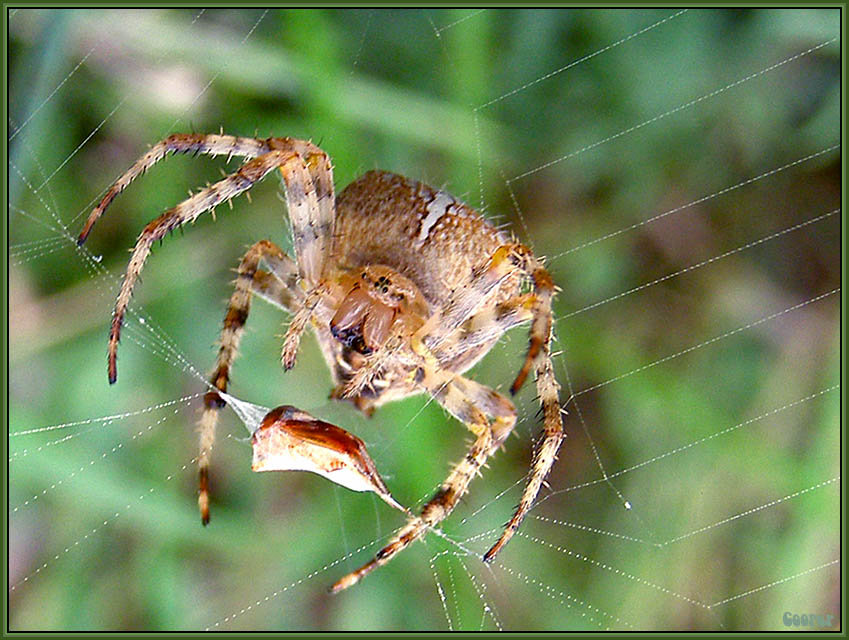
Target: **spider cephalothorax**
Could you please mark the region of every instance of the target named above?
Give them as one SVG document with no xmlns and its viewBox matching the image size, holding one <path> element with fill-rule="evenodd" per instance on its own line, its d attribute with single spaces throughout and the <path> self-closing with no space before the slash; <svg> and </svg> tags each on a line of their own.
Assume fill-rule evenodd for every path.
<svg viewBox="0 0 849 640">
<path fill-rule="evenodd" d="M 501 536 L 483 558 L 489 562 L 512 536 L 531 506 L 554 461 L 563 436 L 561 412 L 550 353 L 554 283 L 534 253 L 449 194 L 389 172 L 370 171 L 346 187 L 335 200 L 331 164 L 327 154 L 310 142 L 288 138 L 253 139 L 221 135 L 177 134 L 157 144 L 117 180 L 91 214 L 79 238 L 81 244 L 107 206 L 135 178 L 172 151 L 249 158 L 235 173 L 200 191 L 145 226 L 136 243 L 113 313 L 108 352 L 110 383 L 117 379 L 116 355 L 120 332 L 133 288 L 153 243 L 175 228 L 247 190 L 275 168 L 281 172 L 294 240 L 294 260 L 268 240 L 257 241 L 242 258 L 221 335 L 217 365 L 212 375 L 200 427 L 200 507 L 204 524 L 209 520 L 208 471 L 210 450 L 230 371 L 254 294 L 293 314 L 281 350 L 285 369 L 293 367 L 302 331 L 312 325 L 335 380 L 334 397 L 348 399 L 367 414 L 384 402 L 426 392 L 475 434 L 474 444 L 418 515 L 412 516 L 373 560 L 335 583 L 333 592 L 352 585 L 371 570 L 383 564 L 450 514 L 472 479 L 509 434 L 516 422 L 516 409 L 508 398 L 461 375 L 487 353 L 504 332 L 520 323 L 531 321 L 528 355 L 510 390 L 514 394 L 534 369 L 542 411 L 544 434 L 518 507 Z"/>
</svg>

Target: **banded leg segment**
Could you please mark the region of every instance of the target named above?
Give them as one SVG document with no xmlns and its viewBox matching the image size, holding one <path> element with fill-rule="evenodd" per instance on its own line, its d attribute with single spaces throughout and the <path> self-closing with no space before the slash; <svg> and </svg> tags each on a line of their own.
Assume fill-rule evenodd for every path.
<svg viewBox="0 0 849 640">
<path fill-rule="evenodd" d="M 549 273 L 536 258 L 529 257 L 529 272 L 533 283 L 534 297 L 531 307 L 532 321 L 530 332 L 528 350 L 524 364 L 511 386 L 511 393 L 515 395 L 521 387 L 532 367 L 539 365 L 540 360 L 549 357 L 553 317 L 552 308 L 552 301 L 557 289 Z"/>
<path fill-rule="evenodd" d="M 491 562 L 494 558 L 513 536 L 532 506 L 544 481 L 555 461 L 564 436 L 561 412 L 557 391 L 559 387 L 554 377 L 551 358 L 547 357 L 537 366 L 537 385 L 544 416 L 544 431 L 542 439 L 537 448 L 530 477 L 514 514 L 499 539 L 486 553 L 483 558 L 484 562 Z"/>
<path fill-rule="evenodd" d="M 272 138 L 267 141 L 271 149 L 284 151 L 293 150 L 301 156 L 310 179 L 294 182 L 284 179 L 289 217 L 293 234 L 295 257 L 303 279 L 310 288 L 318 285 L 333 248 L 335 213 L 335 200 L 332 167 L 329 156 L 318 147 L 307 141 L 288 138 Z"/>
<path fill-rule="evenodd" d="M 522 384 L 531 368 L 535 370 L 537 390 L 543 413 L 543 436 L 536 451 L 530 476 L 517 508 L 498 541 L 484 555 L 484 562 L 490 562 L 513 536 L 533 504 L 543 483 L 556 459 L 557 453 L 564 437 L 561 406 L 559 400 L 559 385 L 554 374 L 550 350 L 552 323 L 552 313 L 551 302 L 556 289 L 551 277 L 538 260 L 532 257 L 530 265 L 531 276 L 534 284 L 534 297 L 532 307 L 533 320 L 531 326 L 528 351 L 525 362 L 511 388 L 514 394 Z"/>
<path fill-rule="evenodd" d="M 439 345 L 462 324 L 474 315 L 479 309 L 485 305 L 491 293 L 507 279 L 518 275 L 531 252 L 520 243 L 504 244 L 496 250 L 487 262 L 472 270 L 468 282 L 453 291 L 440 313 L 439 321 L 428 321 L 417 335 L 431 351 Z"/>
<path fill-rule="evenodd" d="M 303 304 L 297 310 L 291 319 L 285 335 L 281 355 L 281 362 L 284 370 L 289 371 L 294 365 L 301 338 L 312 317 L 315 310 L 327 292 L 326 288 L 321 284 L 306 293 Z"/>
<path fill-rule="evenodd" d="M 516 421 L 516 413 L 513 405 L 508 399 L 476 382 L 439 370 L 425 377 L 421 384 L 446 410 L 463 422 L 476 437 L 468 453 L 455 467 L 417 517 L 410 519 L 376 555 L 373 559 L 355 571 L 343 577 L 332 586 L 330 592 L 336 593 L 353 585 L 373 570 L 389 562 L 392 558 L 449 516 L 467 490 L 472 478 L 479 474 L 487 460 L 510 433 Z M 492 424 L 487 418 L 487 414 L 493 418 Z"/>
<path fill-rule="evenodd" d="M 269 151 L 268 141 L 263 140 L 225 135 L 188 134 L 174 134 L 156 144 L 127 170 L 109 189 L 100 202 L 91 213 L 78 239 L 78 244 L 83 244 L 95 223 L 115 198 L 119 194 L 137 178 L 158 162 L 166 157 L 168 153 L 185 153 L 204 154 L 213 156 L 222 155 L 242 157 L 255 158 Z"/>
<path fill-rule="evenodd" d="M 312 318 L 313 312 L 326 292 L 322 277 L 333 250 L 335 214 L 335 201 L 332 166 L 328 155 L 310 142 L 288 138 L 276 138 L 268 141 L 272 149 L 295 149 L 302 159 L 306 175 L 294 180 L 286 176 L 286 166 L 281 166 L 286 194 L 288 213 L 292 230 L 296 260 L 301 276 L 308 288 L 304 302 L 292 319 L 285 335 L 281 356 L 282 365 L 287 371 L 293 367 L 302 334 Z"/>
<path fill-rule="evenodd" d="M 279 168 L 287 185 L 287 196 L 290 209 L 305 206 L 295 198 L 300 194 L 308 198 L 305 192 L 314 195 L 314 190 L 297 186 L 311 183 L 311 178 L 300 155 L 292 151 L 272 151 L 247 162 L 237 171 L 224 179 L 202 190 L 148 224 L 139 236 L 134 249 L 116 302 L 111 325 L 108 348 L 109 380 L 113 384 L 117 378 L 117 350 L 121 329 L 135 283 L 151 250 L 152 245 L 172 230 L 187 222 L 192 222 L 205 212 L 251 188 L 254 184 L 275 168 Z"/>
<path fill-rule="evenodd" d="M 536 302 L 534 293 L 520 295 L 479 311 L 458 327 L 434 352 L 435 357 L 442 363 L 452 363 L 451 369 L 465 371 L 465 365 L 461 364 L 463 356 L 484 345 L 493 343 L 509 330 L 533 319 L 533 308 Z"/>
<path fill-rule="evenodd" d="M 237 355 L 246 320 L 250 312 L 251 298 L 254 293 L 268 298 L 276 304 L 291 309 L 291 304 L 301 292 L 298 288 L 289 289 L 284 283 L 296 284 L 291 274 L 297 274 L 297 266 L 282 250 L 270 241 L 264 240 L 253 245 L 243 257 L 238 268 L 235 289 L 230 298 L 219 340 L 219 349 L 216 366 L 209 383 L 220 392 L 227 392 L 232 364 Z M 198 502 L 203 524 L 208 524 L 209 517 L 208 469 L 220 410 L 225 404 L 217 391 L 210 391 L 204 397 L 204 408 L 199 424 L 199 491 Z M 259 270 L 261 260 L 269 266 L 270 272 Z M 279 286 L 271 288 L 269 280 L 276 282 Z"/>
</svg>

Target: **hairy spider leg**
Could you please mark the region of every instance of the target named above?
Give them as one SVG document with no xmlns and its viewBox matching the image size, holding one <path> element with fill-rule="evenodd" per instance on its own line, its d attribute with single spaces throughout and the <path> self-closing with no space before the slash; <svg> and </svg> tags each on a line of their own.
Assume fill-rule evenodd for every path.
<svg viewBox="0 0 849 640">
<path fill-rule="evenodd" d="M 432 318 L 422 327 L 414 338 L 414 344 L 423 340 L 428 350 L 432 351 L 485 304 L 490 294 L 509 277 L 513 276 L 524 262 L 524 257 L 530 253 L 528 249 L 519 243 L 513 243 L 500 246 L 485 263 L 473 269 L 467 281 L 452 292 L 438 315 Z"/>
<path fill-rule="evenodd" d="M 535 369 L 537 389 L 543 415 L 543 438 L 537 450 L 529 479 L 516 510 L 499 539 L 484 555 L 484 561 L 490 562 L 511 538 L 532 506 L 546 477 L 554 463 L 564 435 L 559 397 L 559 386 L 554 375 L 550 352 L 552 324 L 552 301 L 556 288 L 549 274 L 540 261 L 523 245 L 517 243 L 500 247 L 493 255 L 486 266 L 473 270 L 469 287 L 461 287 L 451 297 L 443 313 L 443 320 L 431 336 L 414 336 L 426 346 L 422 351 L 427 359 L 435 360 L 440 345 L 445 343 L 449 332 L 470 321 L 468 314 L 475 309 L 474 305 L 496 285 L 510 275 L 512 269 L 520 269 L 533 282 L 533 293 L 528 297 L 521 297 L 521 305 L 525 312 L 518 314 L 524 317 L 530 311 L 531 321 L 528 351 L 523 365 L 511 387 L 511 394 L 517 393 L 531 369 Z M 432 329 L 433 324 L 429 320 L 419 333 Z M 470 289 L 475 292 L 473 296 L 467 293 Z"/>
<path fill-rule="evenodd" d="M 468 452 L 455 467 L 417 517 L 411 518 L 375 556 L 372 560 L 339 580 L 329 589 L 334 594 L 355 584 L 371 571 L 385 564 L 411 544 L 450 515 L 460 499 L 465 494 L 472 479 L 509 434 L 516 422 L 516 409 L 508 399 L 487 387 L 443 369 L 429 370 L 426 365 L 419 382 L 420 386 L 439 402 L 441 406 L 463 423 L 477 437 Z M 491 425 L 487 415 L 494 419 Z"/>
<path fill-rule="evenodd" d="M 226 135 L 204 134 L 174 134 L 156 144 L 111 185 L 102 199 L 90 214 L 78 239 L 78 245 L 84 243 L 94 225 L 115 198 L 137 178 L 158 162 L 166 157 L 168 153 L 189 153 L 215 156 L 222 155 L 241 157 L 252 159 L 270 151 L 267 140 L 263 140 Z"/>
<path fill-rule="evenodd" d="M 216 366 L 209 383 L 221 392 L 227 393 L 231 366 L 237 354 L 239 345 L 250 310 L 252 295 L 258 295 L 291 312 L 300 304 L 303 292 L 298 286 L 298 267 L 279 247 L 267 240 L 256 242 L 243 256 L 238 267 L 234 290 L 230 298 L 219 340 L 219 349 Z M 225 404 L 218 392 L 211 391 L 204 395 L 204 407 L 199 424 L 199 485 L 198 504 L 204 526 L 209 522 L 209 475 L 210 457 L 220 410 Z M 269 267 L 270 271 L 259 270 L 261 260 Z"/>
<path fill-rule="evenodd" d="M 279 168 L 286 184 L 309 183 L 311 179 L 301 156 L 297 152 L 274 150 L 247 162 L 236 171 L 220 181 L 200 191 L 148 224 L 137 239 L 114 309 L 108 345 L 108 370 L 110 384 L 117 380 L 117 349 L 124 317 L 137 279 L 154 243 L 175 228 L 187 222 L 192 222 L 205 212 L 251 188 L 254 184 L 275 168 Z M 290 210 L 303 205 L 293 199 L 299 195 L 309 198 L 310 194 L 314 197 L 314 189 L 287 189 L 287 200 Z"/>
<path fill-rule="evenodd" d="M 335 199 L 332 166 L 328 155 L 312 143 L 292 138 L 272 138 L 266 141 L 271 150 L 287 151 L 294 150 L 300 155 L 310 179 L 291 181 L 283 174 L 289 219 L 293 236 L 295 259 L 303 279 L 309 288 L 319 285 L 333 252 L 335 212 Z"/>
<path fill-rule="evenodd" d="M 562 413 L 559 398 L 559 385 L 554 374 L 550 350 L 552 327 L 552 301 L 556 288 L 549 274 L 538 259 L 529 254 L 526 258 L 534 289 L 534 297 L 531 309 L 533 316 L 530 332 L 528 353 L 522 369 L 511 387 L 511 393 L 518 391 L 531 367 L 535 370 L 537 391 L 543 414 L 543 437 L 537 448 L 530 476 L 515 512 L 498 541 L 487 551 L 483 558 L 485 562 L 490 562 L 513 536 L 533 504 L 545 479 L 554 463 L 564 436 Z"/>
<path fill-rule="evenodd" d="M 455 329 L 433 352 L 436 358 L 441 362 L 454 362 L 460 360 L 466 353 L 484 345 L 493 343 L 509 330 L 534 319 L 532 309 L 535 302 L 535 294 L 527 293 L 510 298 L 491 307 L 481 309 Z"/>
</svg>

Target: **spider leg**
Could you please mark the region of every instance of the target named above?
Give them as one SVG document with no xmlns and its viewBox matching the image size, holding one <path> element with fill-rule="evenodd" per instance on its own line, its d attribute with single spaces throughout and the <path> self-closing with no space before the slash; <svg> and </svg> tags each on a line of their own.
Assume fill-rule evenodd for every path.
<svg viewBox="0 0 849 640">
<path fill-rule="evenodd" d="M 288 370 L 294 366 L 301 336 L 308 325 L 315 309 L 328 291 L 322 277 L 333 252 L 335 212 L 335 201 L 332 168 L 329 157 L 321 149 L 309 142 L 285 138 L 269 139 L 269 143 L 273 149 L 294 148 L 303 159 L 308 175 L 299 179 L 284 179 L 289 217 L 293 234 L 296 259 L 302 278 L 308 287 L 304 303 L 292 319 L 285 335 L 281 358 L 284 369 Z"/>
<path fill-rule="evenodd" d="M 289 371 L 294 365 L 301 337 L 313 316 L 315 310 L 327 293 L 327 288 L 321 284 L 307 292 L 304 302 L 298 309 L 291 319 L 285 335 L 281 355 L 281 362 L 284 369 Z"/>
<path fill-rule="evenodd" d="M 537 390 L 543 413 L 543 437 L 536 452 L 530 477 L 515 512 L 498 541 L 484 555 L 484 562 L 490 562 L 511 538 L 532 506 L 544 481 L 556 459 L 557 453 L 564 437 L 561 408 L 558 393 L 560 387 L 555 378 L 550 351 L 552 320 L 551 302 L 556 289 L 549 274 L 536 258 L 528 257 L 529 269 L 534 285 L 534 298 L 532 306 L 533 319 L 531 324 L 528 353 L 524 365 L 511 387 L 512 394 L 519 389 L 532 366 L 535 370 Z"/>
<path fill-rule="evenodd" d="M 109 380 L 113 384 L 117 378 L 117 349 L 122 325 L 135 283 L 151 250 L 153 244 L 173 229 L 187 222 L 192 222 L 203 213 L 251 188 L 254 184 L 275 168 L 279 168 L 287 184 L 300 185 L 309 184 L 311 180 L 303 160 L 297 152 L 275 150 L 248 161 L 238 170 L 224 179 L 200 191 L 154 220 L 145 227 L 137 239 L 116 303 L 112 319 L 108 348 Z M 291 209 L 300 206 L 294 195 L 299 192 L 303 195 L 303 189 L 289 189 L 287 197 Z"/>
<path fill-rule="evenodd" d="M 278 247 L 265 239 L 254 244 L 241 259 L 237 272 L 234 290 L 230 298 L 219 341 L 220 345 L 215 369 L 209 383 L 220 392 L 227 392 L 231 366 L 237 354 L 245 323 L 249 314 L 252 295 L 258 295 L 278 306 L 291 310 L 297 306 L 303 293 L 296 285 L 298 272 L 296 264 Z M 203 523 L 208 524 L 209 517 L 208 468 L 220 410 L 225 404 L 217 391 L 210 391 L 204 397 L 204 409 L 199 423 L 200 449 L 198 460 L 199 472 L 199 494 L 198 501 Z M 269 266 L 270 271 L 259 270 L 261 260 Z"/>
<path fill-rule="evenodd" d="M 290 151 L 294 150 L 303 160 L 310 179 L 294 180 L 284 178 L 289 218 L 294 238 L 295 257 L 302 277 L 310 288 L 318 285 L 333 248 L 335 212 L 335 202 L 332 167 L 329 157 L 325 152 L 310 142 L 288 138 L 272 138 L 267 141 L 271 150 Z"/>
<path fill-rule="evenodd" d="M 532 308 L 535 303 L 535 294 L 530 293 L 519 295 L 477 312 L 463 323 L 434 350 L 434 354 L 441 363 L 452 363 L 451 370 L 463 371 L 475 362 L 474 358 L 480 351 L 479 347 L 493 343 L 511 328 L 532 320 L 533 316 Z M 462 360 L 472 351 L 472 358 L 467 363 Z"/>
<path fill-rule="evenodd" d="M 227 135 L 185 134 L 174 134 L 159 142 L 133 164 L 109 189 L 100 202 L 91 213 L 78 239 L 78 244 L 83 244 L 95 223 L 115 198 L 120 193 L 141 174 L 171 153 L 188 153 L 212 155 L 222 155 L 255 158 L 269 151 L 268 141 Z"/>
<path fill-rule="evenodd" d="M 371 561 L 337 581 L 330 589 L 333 594 L 351 586 L 375 569 L 385 564 L 413 542 L 423 536 L 429 528 L 435 527 L 451 513 L 460 499 L 466 492 L 472 479 L 509 434 L 516 422 L 516 411 L 511 401 L 498 393 L 473 381 L 451 373 L 443 369 L 423 373 L 419 384 L 427 391 L 449 412 L 465 424 L 476 438 L 467 454 L 454 468 L 418 516 L 411 518 L 375 556 Z M 492 424 L 487 418 L 487 414 L 493 418 Z"/>
<path fill-rule="evenodd" d="M 540 359 L 546 357 L 549 350 L 552 325 L 552 299 L 557 290 L 550 275 L 538 260 L 528 256 L 528 268 L 533 284 L 535 298 L 532 307 L 533 319 L 530 332 L 528 352 L 522 368 L 511 386 L 511 393 L 514 394 L 520 389 L 532 367 L 539 364 Z"/>
<path fill-rule="evenodd" d="M 500 246 L 486 262 L 472 270 L 468 280 L 453 291 L 439 313 L 430 318 L 412 339 L 417 351 L 421 353 L 421 343 L 426 344 L 426 350 L 433 351 L 462 324 L 474 315 L 488 300 L 490 295 L 507 279 L 518 275 L 526 258 L 531 252 L 520 243 L 511 243 Z"/>
<path fill-rule="evenodd" d="M 450 352 L 458 342 L 446 339 L 453 336 L 444 332 L 453 326 L 461 326 L 456 331 L 477 331 L 479 336 L 465 336 L 472 340 L 486 340 L 497 335 L 498 327 L 490 324 L 501 313 L 501 320 L 494 323 L 509 326 L 530 318 L 531 323 L 528 352 L 522 367 L 511 386 L 511 393 L 515 394 L 522 385 L 531 369 L 535 370 L 538 395 L 542 407 L 544 436 L 536 452 L 529 479 L 516 510 L 498 541 L 484 556 L 485 561 L 490 562 L 511 538 L 532 506 L 545 479 L 553 465 L 564 435 L 558 392 L 560 387 L 555 378 L 550 353 L 552 322 L 552 301 L 556 288 L 548 272 L 526 247 L 518 245 L 503 245 L 495 252 L 485 267 L 473 271 L 469 285 L 460 288 L 445 310 L 435 332 L 430 335 L 414 336 L 412 347 L 428 362 L 451 362 Z M 477 316 L 464 317 L 475 301 L 468 298 L 484 295 L 510 275 L 515 266 L 533 282 L 533 293 L 512 298 Z M 418 334 L 426 332 L 434 324 L 430 319 Z"/>
</svg>

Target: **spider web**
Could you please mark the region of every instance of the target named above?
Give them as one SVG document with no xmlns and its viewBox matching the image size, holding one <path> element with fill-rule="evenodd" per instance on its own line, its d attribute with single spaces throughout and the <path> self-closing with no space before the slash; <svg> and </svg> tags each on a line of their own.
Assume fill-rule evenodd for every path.
<svg viewBox="0 0 849 640">
<path fill-rule="evenodd" d="M 8 10 L 9 355 L 9 629 L 414 630 L 785 629 L 783 613 L 832 614 L 840 628 L 840 179 L 839 11 L 835 10 L 339 11 L 218 10 L 70 11 Z M 220 173 L 222 162 L 177 157 L 161 163 L 120 196 L 82 249 L 74 237 L 99 195 L 150 144 L 179 130 L 230 133 L 311 137 L 333 157 L 338 189 L 367 169 L 382 167 L 444 187 L 506 224 L 543 256 L 557 283 L 555 369 L 563 388 L 567 436 L 547 485 L 520 531 L 490 567 L 479 561 L 510 515 L 524 484 L 539 426 L 533 384 L 516 396 L 521 421 L 445 525 L 344 594 L 327 596 L 328 585 L 369 559 L 403 521 L 378 499 L 345 491 L 309 474 L 253 474 L 239 417 L 227 411 L 213 456 L 212 523 L 201 528 L 195 505 L 195 425 L 235 265 L 246 247 L 263 237 L 289 242 L 276 187 L 269 179 L 212 221 L 208 216 L 155 250 L 133 301 L 119 353 L 119 380 L 108 386 L 104 356 L 109 315 L 135 234 L 150 219 Z M 313 339 L 305 339 L 296 368 L 285 375 L 279 367 L 281 314 L 257 302 L 233 374 L 232 394 L 258 406 L 295 405 L 360 435 L 397 500 L 420 507 L 467 447 L 467 433 L 424 396 L 381 408 L 371 420 L 327 398 L 331 380 Z M 474 378 L 504 392 L 522 359 L 526 334 L 515 329 L 473 371 Z"/>
</svg>

